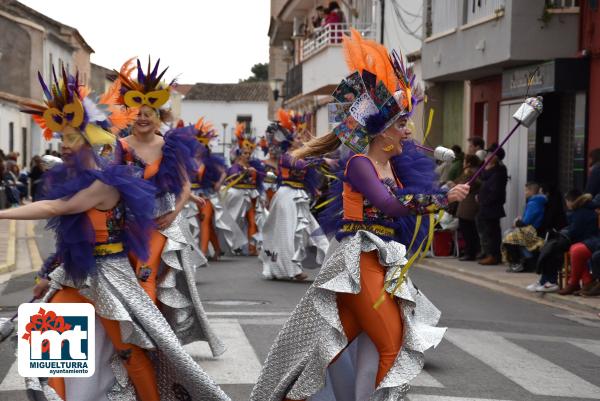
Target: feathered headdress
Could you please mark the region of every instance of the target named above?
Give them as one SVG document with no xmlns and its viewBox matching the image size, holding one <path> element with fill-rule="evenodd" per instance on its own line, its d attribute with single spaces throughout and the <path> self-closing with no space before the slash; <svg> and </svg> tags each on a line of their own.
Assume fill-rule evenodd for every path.
<svg viewBox="0 0 600 401">
<path fill-rule="evenodd" d="M 389 54 L 384 46 L 371 40 L 364 39 L 354 28 L 350 37 L 343 37 L 343 47 L 347 65 L 352 73 L 340 83 L 332 95 L 337 102 L 329 105 L 330 121 L 335 121 L 339 123 L 333 130 L 343 143 L 356 152 L 363 152 L 373 136 L 377 135 L 389 127 L 399 118 L 407 118 L 412 114 L 414 107 L 422 98 L 421 89 L 414 87 L 415 77 L 412 69 L 406 67 L 400 55 L 395 50 Z"/>
<path fill-rule="evenodd" d="M 250 133 L 246 133 L 246 124 L 242 122 L 238 122 L 235 127 L 234 134 L 237 139 L 239 149 L 246 149 L 252 152 L 257 146 L 256 142 L 256 138 Z"/>
<path fill-rule="evenodd" d="M 275 156 L 277 156 L 288 149 L 292 142 L 296 131 L 296 126 L 293 120 L 292 113 L 280 108 L 277 112 L 278 121 L 273 122 L 266 128 L 266 137 L 265 137 L 270 154 L 271 153 Z"/>
<path fill-rule="evenodd" d="M 166 103 L 167 103 L 170 97 L 170 87 L 174 84 L 175 79 L 168 84 L 161 80 L 168 69 L 168 67 L 163 70 L 159 73 L 160 58 L 156 63 L 152 69 L 149 56 L 146 72 L 143 71 L 140 60 L 137 59 L 135 65 L 133 61 L 135 57 L 126 61 L 121 68 L 118 74 L 117 80 L 120 81 L 120 103 L 129 107 L 138 108 L 145 105 L 157 110 Z M 137 75 L 135 78 L 131 75 L 137 69 Z"/>
<path fill-rule="evenodd" d="M 90 90 L 79 83 L 78 74 L 74 76 L 68 74 L 63 67 L 59 80 L 52 65 L 52 77 L 49 87 L 38 71 L 38 78 L 44 94 L 44 104 L 28 103 L 23 103 L 22 111 L 31 115 L 35 122 L 42 128 L 45 140 L 51 140 L 54 133 L 62 133 L 66 127 L 70 127 L 80 132 L 91 146 L 113 145 L 115 141 L 115 137 L 110 131 L 113 124 L 112 117 L 117 121 L 123 117 L 117 112 L 107 115 L 111 108 L 110 99 L 102 98 L 98 105 L 88 97 Z"/>
<path fill-rule="evenodd" d="M 204 117 L 201 117 L 194 126 L 197 132 L 196 137 L 197 140 L 204 145 L 207 146 L 209 145 L 210 141 L 218 137 L 218 134 L 215 129 L 212 123 L 205 121 Z"/>
</svg>

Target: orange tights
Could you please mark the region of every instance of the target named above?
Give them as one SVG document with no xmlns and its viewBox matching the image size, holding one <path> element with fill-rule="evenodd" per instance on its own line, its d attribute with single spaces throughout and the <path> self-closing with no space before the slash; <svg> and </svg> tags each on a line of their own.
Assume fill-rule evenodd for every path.
<svg viewBox="0 0 600 401">
<path fill-rule="evenodd" d="M 256 246 L 251 244 L 254 242 L 253 237 L 258 231 L 256 220 L 256 205 L 257 199 L 252 199 L 251 205 L 249 210 L 247 211 L 246 216 L 247 221 L 248 225 L 247 234 L 249 244 L 249 254 L 256 254 Z"/>
<path fill-rule="evenodd" d="M 131 351 L 127 359 L 123 362 L 140 400 L 145 401 L 160 401 L 159 393 L 156 380 L 156 374 L 152 363 L 144 350 L 135 345 L 123 343 L 121 338 L 119 322 L 99 317 L 106 333 L 110 339 L 117 352 L 124 351 Z M 65 287 L 54 295 L 51 301 L 53 303 L 91 303 L 88 299 L 84 297 L 74 288 Z M 48 380 L 49 384 L 57 393 L 62 399 L 66 401 L 66 390 L 64 378 L 53 377 Z"/>
<path fill-rule="evenodd" d="M 213 223 L 214 209 L 212 204 L 209 199 L 205 199 L 205 203 L 203 207 L 201 207 L 200 213 L 198 218 L 200 223 L 201 230 L 200 231 L 200 248 L 204 255 L 208 255 L 208 248 L 209 242 L 212 243 L 215 252 L 215 256 L 218 257 L 221 252 L 217 234 Z"/>
<path fill-rule="evenodd" d="M 349 344 L 362 332 L 366 332 L 378 350 L 379 356 L 379 363 L 376 378 L 376 387 L 382 381 L 393 365 L 402 345 L 403 333 L 403 326 L 400 308 L 396 301 L 388 296 L 377 310 L 372 307 L 378 299 L 384 286 L 385 274 L 384 268 L 379 264 L 377 251 L 362 253 L 360 258 L 361 292 L 357 294 L 337 293 L 337 304 L 342 325 Z M 287 398 L 283 401 L 293 401 Z"/>
<path fill-rule="evenodd" d="M 139 284 L 156 305 L 157 301 L 157 295 L 156 291 L 157 287 L 157 275 L 160 265 L 162 252 L 166 242 L 166 237 L 157 230 L 153 230 L 151 234 L 149 245 L 149 257 L 146 262 L 140 261 L 137 257 L 132 254 L 129 255 L 130 262 L 134 267 Z M 143 274 L 147 268 L 152 269 L 145 275 Z"/>
</svg>

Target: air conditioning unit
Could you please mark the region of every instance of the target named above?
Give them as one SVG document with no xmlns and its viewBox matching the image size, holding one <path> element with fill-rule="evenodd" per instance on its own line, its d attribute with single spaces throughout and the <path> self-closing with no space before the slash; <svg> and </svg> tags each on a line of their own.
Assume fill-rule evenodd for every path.
<svg viewBox="0 0 600 401">
<path fill-rule="evenodd" d="M 306 21 L 304 17 L 294 17 L 293 22 L 293 29 L 292 38 L 295 39 L 300 39 L 304 38 L 306 29 Z"/>
</svg>

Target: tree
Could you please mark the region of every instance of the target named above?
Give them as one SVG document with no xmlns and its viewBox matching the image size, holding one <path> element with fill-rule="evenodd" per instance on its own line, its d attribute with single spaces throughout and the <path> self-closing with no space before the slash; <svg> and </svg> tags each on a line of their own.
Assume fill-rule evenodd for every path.
<svg viewBox="0 0 600 401">
<path fill-rule="evenodd" d="M 254 74 L 246 79 L 240 79 L 239 81 L 240 83 L 245 82 L 251 82 L 268 81 L 268 69 L 269 63 L 259 63 L 252 66 L 251 71 Z"/>
</svg>

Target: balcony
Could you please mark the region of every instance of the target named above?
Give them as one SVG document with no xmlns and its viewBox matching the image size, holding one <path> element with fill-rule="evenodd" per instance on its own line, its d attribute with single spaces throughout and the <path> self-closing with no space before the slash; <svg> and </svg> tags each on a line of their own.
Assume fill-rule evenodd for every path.
<svg viewBox="0 0 600 401">
<path fill-rule="evenodd" d="M 375 39 L 377 30 L 374 24 L 330 24 L 319 29 L 309 38 L 302 41 L 300 49 L 300 57 L 302 70 L 301 75 L 302 95 L 330 95 L 339 83 L 348 73 L 342 48 L 342 35 L 350 35 L 350 27 L 356 29 L 366 38 Z"/>
<path fill-rule="evenodd" d="M 366 38 L 375 39 L 377 34 L 375 24 L 357 24 L 335 23 L 333 24 L 329 24 L 316 30 L 309 39 L 303 40 L 302 45 L 302 49 L 301 60 L 303 61 L 308 59 L 328 47 L 340 47 L 342 42 L 342 36 L 349 36 L 351 27 L 357 30 Z"/>
</svg>

